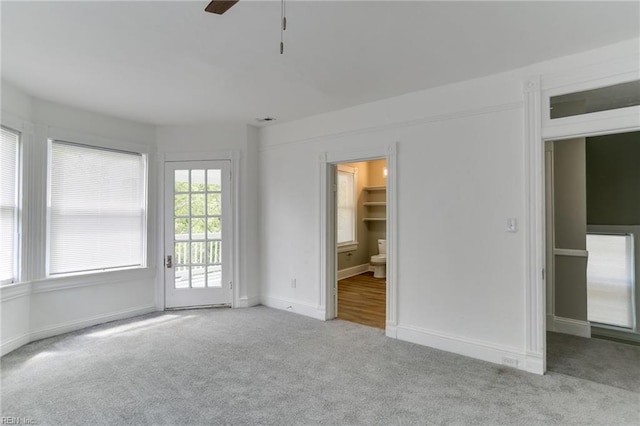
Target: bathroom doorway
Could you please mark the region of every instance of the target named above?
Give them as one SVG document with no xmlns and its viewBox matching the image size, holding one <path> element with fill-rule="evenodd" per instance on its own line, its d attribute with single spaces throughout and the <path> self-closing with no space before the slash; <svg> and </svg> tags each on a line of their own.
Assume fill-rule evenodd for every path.
<svg viewBox="0 0 640 426">
<path fill-rule="evenodd" d="M 336 298 L 336 318 L 376 328 L 385 329 L 386 325 L 387 285 L 386 273 L 387 259 L 387 163 L 385 159 L 335 164 L 335 204 Z"/>
</svg>

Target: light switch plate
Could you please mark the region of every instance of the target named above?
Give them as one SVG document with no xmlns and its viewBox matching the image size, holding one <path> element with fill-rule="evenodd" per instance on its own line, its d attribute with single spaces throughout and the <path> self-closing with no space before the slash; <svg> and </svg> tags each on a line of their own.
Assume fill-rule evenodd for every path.
<svg viewBox="0 0 640 426">
<path fill-rule="evenodd" d="M 515 218 L 508 218 L 507 221 L 507 232 L 509 232 L 513 233 L 517 232 L 517 219 Z"/>
</svg>

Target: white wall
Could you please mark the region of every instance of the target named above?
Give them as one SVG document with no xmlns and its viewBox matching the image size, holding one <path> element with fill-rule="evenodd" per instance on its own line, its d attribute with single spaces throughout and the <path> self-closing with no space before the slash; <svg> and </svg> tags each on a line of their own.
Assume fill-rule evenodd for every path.
<svg viewBox="0 0 640 426">
<path fill-rule="evenodd" d="M 260 136 L 260 183 L 270 191 L 260 193 L 262 303 L 319 318 L 324 316 L 321 295 L 325 285 L 320 280 L 320 175 L 318 158 L 322 153 L 355 151 L 397 142 L 398 258 L 398 321 L 392 332 L 399 338 L 499 363 L 504 356 L 516 359 L 520 368 L 526 368 L 525 319 L 526 248 L 529 241 L 525 238 L 526 174 L 528 149 L 525 145 L 524 102 L 523 83 L 531 76 L 574 71 L 579 74 L 582 66 L 600 63 L 637 53 L 638 39 L 613 46 L 487 77 L 415 93 L 262 129 Z M 507 218 L 518 218 L 519 233 L 506 233 Z M 297 279 L 296 289 L 290 286 L 291 277 Z"/>
<path fill-rule="evenodd" d="M 85 111 L 34 98 L 8 83 L 2 81 L 2 124 L 22 132 L 24 157 L 23 208 L 23 246 L 22 279 L 18 284 L 0 288 L 0 310 L 2 355 L 30 341 L 70 331 L 91 325 L 155 310 L 155 249 L 156 243 L 155 232 L 148 232 L 148 267 L 136 270 L 115 271 L 70 277 L 46 278 L 44 269 L 45 247 L 47 139 L 53 138 L 132 150 L 149 154 L 150 174 L 155 174 L 155 127 L 148 125 Z M 150 179 L 148 227 L 150 231 L 156 228 L 156 182 Z"/>
<path fill-rule="evenodd" d="M 452 335 L 469 336 L 513 347 L 520 346 L 523 323 L 520 306 L 505 302 L 523 297 L 522 287 L 514 284 L 523 281 L 524 242 L 522 234 L 508 234 L 503 230 L 507 217 L 523 217 L 523 174 L 522 113 L 520 83 L 507 81 L 513 88 L 512 102 L 498 110 L 484 109 L 476 102 L 466 102 L 464 109 L 476 108 L 447 119 L 323 138 L 296 144 L 277 144 L 271 135 L 285 127 L 264 129 L 259 180 L 270 190 L 261 197 L 261 250 L 264 303 L 277 306 L 271 299 L 291 300 L 300 304 L 317 307 L 320 303 L 319 224 L 319 155 L 323 152 L 363 149 L 371 145 L 379 146 L 398 141 L 398 267 L 399 321 L 401 325 L 416 326 Z M 499 328 L 485 327 L 486 322 L 475 320 L 483 315 L 488 322 L 501 324 Z M 486 85 L 486 96 L 476 98 L 493 100 L 491 85 Z M 290 278 L 297 278 L 296 289 L 289 287 Z M 392 108 L 398 115 L 397 104 Z"/>
<path fill-rule="evenodd" d="M 29 231 L 24 283 L 0 289 L 2 354 L 34 339 L 162 307 L 161 281 L 155 278 L 161 267 L 159 204 L 157 196 L 163 188 L 150 178 L 149 268 L 70 278 L 43 279 L 44 234 L 45 140 L 53 134 L 87 139 L 114 146 L 134 146 L 151 155 L 150 176 L 161 177 L 163 158 L 170 153 L 239 151 L 240 218 L 239 297 L 242 305 L 265 304 L 321 318 L 326 314 L 318 311 L 324 286 L 320 281 L 320 154 L 364 149 L 398 142 L 398 324 L 394 324 L 398 338 L 498 362 L 501 356 L 525 358 L 525 249 L 528 243 L 523 232 L 505 233 L 506 218 L 518 217 L 520 230 L 526 229 L 524 211 L 526 202 L 525 169 L 527 162 L 522 84 L 526 77 L 574 70 L 579 75 L 581 66 L 615 62 L 619 57 L 638 53 L 639 39 L 605 48 L 483 78 L 410 94 L 258 130 L 238 122 L 203 126 L 155 127 L 58 105 L 31 97 L 4 81 L 2 87 L 2 124 L 24 127 L 32 141 L 27 151 L 29 173 L 24 182 L 30 192 L 26 221 L 43 233 Z M 297 278 L 296 288 L 291 288 L 290 278 Z"/>
<path fill-rule="evenodd" d="M 2 355 L 30 341 L 70 331 L 99 323 L 164 308 L 163 284 L 162 275 L 162 222 L 160 200 L 162 188 L 162 167 L 165 156 L 170 153 L 209 153 L 237 151 L 240 157 L 236 178 L 239 184 L 239 259 L 237 283 L 239 307 L 258 305 L 260 292 L 256 266 L 258 262 L 258 209 L 257 205 L 258 183 L 258 132 L 256 128 L 242 124 L 225 124 L 194 126 L 157 127 L 94 113 L 34 98 L 10 84 L 2 81 L 2 124 L 23 131 L 25 170 L 24 226 L 32 229 L 24 239 L 23 279 L 16 285 L 0 288 L 1 332 Z M 149 202 L 148 267 L 140 270 L 111 272 L 71 277 L 45 278 L 44 263 L 45 250 L 46 150 L 47 137 L 134 150 L 149 153 Z"/>
<path fill-rule="evenodd" d="M 157 141 L 159 162 L 176 153 L 191 153 L 191 156 L 203 153 L 208 159 L 229 151 L 237 151 L 240 157 L 239 168 L 233 178 L 239 182 L 239 198 L 238 227 L 239 231 L 238 274 L 236 281 L 239 299 L 235 306 L 240 307 L 254 306 L 260 302 L 260 289 L 257 275 L 258 253 L 258 211 L 257 196 L 259 189 L 257 177 L 258 135 L 257 128 L 240 123 L 228 123 L 215 125 L 173 126 L 163 126 L 157 128 Z M 158 299 L 158 307 L 163 306 L 163 301 Z M 163 288 L 158 293 L 162 295 Z"/>
</svg>

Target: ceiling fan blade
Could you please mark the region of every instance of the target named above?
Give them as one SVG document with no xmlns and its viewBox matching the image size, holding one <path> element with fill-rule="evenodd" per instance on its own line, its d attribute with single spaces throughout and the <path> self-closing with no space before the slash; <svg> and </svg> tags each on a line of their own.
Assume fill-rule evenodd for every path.
<svg viewBox="0 0 640 426">
<path fill-rule="evenodd" d="M 205 9 L 206 12 L 214 13 L 219 15 L 223 14 L 235 4 L 239 0 L 212 0 L 209 4 Z"/>
</svg>

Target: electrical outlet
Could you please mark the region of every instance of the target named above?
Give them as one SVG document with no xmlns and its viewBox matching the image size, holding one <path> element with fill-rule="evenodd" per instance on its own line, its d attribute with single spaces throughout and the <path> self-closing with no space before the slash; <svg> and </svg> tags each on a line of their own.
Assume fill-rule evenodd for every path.
<svg viewBox="0 0 640 426">
<path fill-rule="evenodd" d="M 296 288 L 297 283 L 296 282 L 296 278 L 292 278 L 291 281 L 291 288 Z"/>
<path fill-rule="evenodd" d="M 502 359 L 502 363 L 503 365 L 515 368 L 519 367 L 518 366 L 518 359 L 510 357 L 503 357 Z"/>
</svg>

